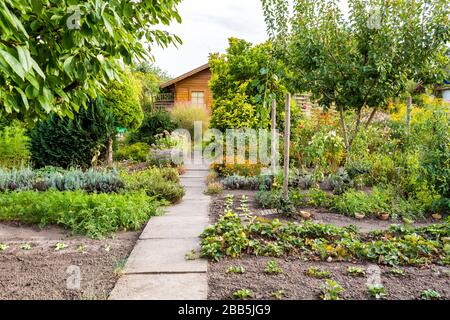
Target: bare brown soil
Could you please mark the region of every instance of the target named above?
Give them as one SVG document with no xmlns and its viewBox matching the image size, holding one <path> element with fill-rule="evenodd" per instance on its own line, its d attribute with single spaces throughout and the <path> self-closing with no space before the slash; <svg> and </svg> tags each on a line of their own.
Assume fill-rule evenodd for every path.
<svg viewBox="0 0 450 320">
<path fill-rule="evenodd" d="M 0 300 L 57 299 L 107 299 L 110 293 L 118 279 L 121 270 L 138 237 L 139 232 L 126 232 L 117 234 L 114 239 L 95 240 L 80 236 L 73 236 L 62 229 L 57 227 L 48 227 L 42 230 L 34 227 L 0 223 L 0 245 L 6 245 L 8 249 L 0 251 Z M 79 267 L 81 279 L 79 289 L 71 289 L 72 280 L 76 273 L 73 268 Z M 56 250 L 56 245 L 60 243 L 66 245 L 64 249 Z M 30 245 L 32 249 L 26 250 L 23 245 Z"/>
<path fill-rule="evenodd" d="M 244 256 L 236 259 L 228 258 L 218 262 L 210 262 L 208 271 L 209 299 L 231 299 L 234 291 L 241 289 L 249 289 L 255 294 L 254 299 L 274 299 L 272 293 L 282 289 L 286 294 L 283 299 L 307 300 L 320 299 L 321 287 L 326 280 L 309 277 L 304 273 L 311 265 L 331 272 L 331 278 L 339 283 L 346 290 L 340 295 L 344 299 L 359 300 L 370 299 L 367 287 L 369 276 L 355 277 L 348 274 L 347 270 L 349 266 L 360 267 L 367 271 L 368 267 L 378 267 L 364 262 L 357 263 L 304 261 L 295 257 L 275 258 Z M 450 269 L 433 265 L 422 268 L 412 267 L 401 268 L 405 271 L 406 276 L 397 276 L 390 273 L 391 267 L 379 266 L 381 274 L 381 281 L 388 293 L 387 299 L 398 300 L 404 300 L 419 299 L 422 291 L 428 289 L 432 289 L 440 293 L 442 299 L 450 299 Z M 394 221 L 383 221 L 372 219 L 359 220 L 316 209 L 308 209 L 314 216 L 314 221 L 332 224 L 339 226 L 354 225 L 364 232 L 388 228 Z M 213 199 L 210 209 L 210 219 L 213 224 L 224 211 L 224 194 Z M 225 194 L 230 193 L 235 195 L 235 211 L 239 205 L 239 200 L 242 194 L 249 196 L 249 207 L 258 216 L 260 211 L 253 202 L 254 191 L 226 191 Z M 266 265 L 269 260 L 275 260 L 283 270 L 283 274 L 275 275 L 269 275 L 264 272 Z M 247 271 L 243 274 L 227 274 L 227 269 L 231 266 L 243 266 Z M 280 217 L 275 214 L 261 215 L 268 219 Z"/>
</svg>

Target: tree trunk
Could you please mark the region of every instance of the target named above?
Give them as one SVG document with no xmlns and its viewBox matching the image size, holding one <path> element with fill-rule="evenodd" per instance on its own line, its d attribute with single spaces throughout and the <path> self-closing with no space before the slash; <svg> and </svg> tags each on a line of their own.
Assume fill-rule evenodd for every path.
<svg viewBox="0 0 450 320">
<path fill-rule="evenodd" d="M 341 127 L 344 141 L 345 147 L 347 150 L 349 147 L 349 142 L 347 132 L 347 130 L 344 117 L 343 106 L 341 106 L 343 105 L 339 106 L 339 110 Z"/>
<path fill-rule="evenodd" d="M 284 154 L 284 178 L 283 191 L 283 195 L 285 199 L 288 199 L 289 195 L 289 165 L 290 159 L 289 161 L 290 147 L 290 101 L 291 97 L 289 93 L 287 94 L 286 95 L 286 110 L 285 127 L 285 131 Z"/>
<path fill-rule="evenodd" d="M 358 133 L 360 127 L 362 112 L 363 107 L 358 110 L 357 117 L 355 132 L 355 136 L 357 132 Z"/>
<path fill-rule="evenodd" d="M 366 128 L 370 125 L 376 113 L 377 109 L 375 107 L 372 111 L 372 112 L 367 122 L 366 123 Z"/>
<path fill-rule="evenodd" d="M 106 160 L 108 166 L 113 164 L 113 136 L 111 135 L 108 139 L 107 143 Z"/>
<path fill-rule="evenodd" d="M 272 114 L 271 143 L 271 165 L 273 172 L 274 176 L 276 174 L 277 164 L 277 156 L 278 152 L 277 148 L 277 144 L 276 123 L 276 101 L 275 98 L 272 102 Z"/>
<path fill-rule="evenodd" d="M 410 95 L 409 94 L 407 106 L 406 123 L 408 129 L 409 131 L 411 120 L 411 116 L 412 100 L 412 96 Z"/>
</svg>

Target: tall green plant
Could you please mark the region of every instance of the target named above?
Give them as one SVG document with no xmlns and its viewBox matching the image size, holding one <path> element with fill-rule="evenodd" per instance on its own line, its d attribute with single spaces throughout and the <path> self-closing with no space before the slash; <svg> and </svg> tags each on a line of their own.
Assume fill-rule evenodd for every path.
<svg viewBox="0 0 450 320">
<path fill-rule="evenodd" d="M 26 129 L 18 122 L 11 122 L 10 125 L 2 127 L 0 124 L 0 167 L 5 167 L 9 168 L 27 165 L 30 159 L 29 142 L 29 138 L 25 135 Z"/>
<path fill-rule="evenodd" d="M 85 168 L 91 166 L 96 158 L 99 158 L 100 154 L 105 152 L 105 147 L 108 139 L 115 130 L 114 124 L 115 124 L 113 115 L 105 109 L 100 98 L 96 102 L 92 102 L 87 110 L 83 110 L 72 119 L 66 118 L 61 118 L 56 115 L 50 116 L 47 120 L 38 122 L 35 127 L 30 132 L 32 160 L 34 165 L 38 167 L 53 166 L 67 168 L 72 166 Z"/>
</svg>

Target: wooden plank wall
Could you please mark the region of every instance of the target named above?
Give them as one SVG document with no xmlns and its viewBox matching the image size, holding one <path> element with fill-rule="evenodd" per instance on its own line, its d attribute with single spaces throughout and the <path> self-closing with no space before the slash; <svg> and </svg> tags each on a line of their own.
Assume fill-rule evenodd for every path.
<svg viewBox="0 0 450 320">
<path fill-rule="evenodd" d="M 175 104 L 189 104 L 191 100 L 191 93 L 197 91 L 203 91 L 205 94 L 205 101 L 206 107 L 210 110 L 212 102 L 212 94 L 208 86 L 208 83 L 211 77 L 211 70 L 207 69 L 182 80 L 175 84 L 176 91 L 175 100 Z"/>
</svg>

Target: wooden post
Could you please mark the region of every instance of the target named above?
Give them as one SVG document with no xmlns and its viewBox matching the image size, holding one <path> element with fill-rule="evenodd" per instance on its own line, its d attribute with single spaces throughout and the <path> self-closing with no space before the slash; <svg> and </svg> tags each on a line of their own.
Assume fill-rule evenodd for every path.
<svg viewBox="0 0 450 320">
<path fill-rule="evenodd" d="M 271 117 L 272 117 L 271 138 L 271 167 L 273 171 L 274 176 L 276 173 L 275 171 L 277 167 L 277 154 L 278 152 L 277 147 L 276 120 L 276 101 L 274 98 L 272 101 L 272 113 Z"/>
<path fill-rule="evenodd" d="M 289 165 L 290 159 L 289 161 L 290 147 L 290 102 L 291 98 L 290 93 L 286 94 L 286 107 L 285 128 L 284 151 L 284 177 L 283 194 L 285 199 L 288 199 L 289 195 Z"/>
<path fill-rule="evenodd" d="M 407 109 L 406 122 L 406 124 L 409 131 L 411 119 L 411 113 L 412 101 L 412 97 L 410 94 L 408 97 Z"/>
</svg>

